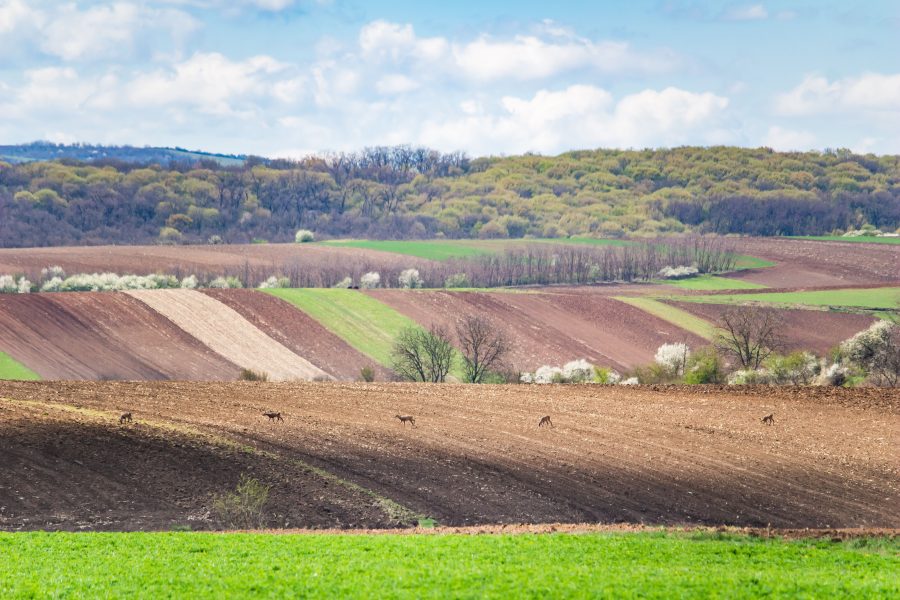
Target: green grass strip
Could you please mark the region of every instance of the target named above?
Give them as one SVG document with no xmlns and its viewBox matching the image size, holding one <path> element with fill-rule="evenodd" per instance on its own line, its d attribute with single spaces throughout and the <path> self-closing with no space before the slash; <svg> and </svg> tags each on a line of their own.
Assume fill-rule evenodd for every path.
<svg viewBox="0 0 900 600">
<path fill-rule="evenodd" d="M 743 270 L 764 268 L 773 267 L 777 263 L 760 258 L 748 255 L 737 255 L 734 270 Z"/>
<path fill-rule="evenodd" d="M 791 239 L 795 239 L 819 241 L 830 241 L 841 242 L 862 243 L 891 244 L 896 245 L 900 244 L 900 237 L 882 237 L 862 236 L 854 237 L 832 236 L 791 236 Z"/>
<path fill-rule="evenodd" d="M 686 296 L 673 298 L 681 301 L 720 304 L 735 304 L 749 302 L 771 304 L 782 306 L 841 307 L 853 309 L 888 310 L 900 308 L 900 287 L 885 287 L 881 288 L 825 290 L 818 291 L 715 295 L 703 296 Z"/>
<path fill-rule="evenodd" d="M 269 289 L 264 291 L 290 303 L 312 317 L 327 329 L 341 338 L 354 348 L 386 367 L 391 366 L 391 350 L 397 336 L 405 327 L 418 326 L 416 322 L 385 304 L 357 290 L 303 288 L 305 289 Z"/>
<path fill-rule="evenodd" d="M 25 380 L 32 381 L 41 380 L 40 376 L 8 355 L 0 351 L 0 380 Z"/>
<path fill-rule="evenodd" d="M 705 291 L 710 290 L 734 290 L 763 289 L 767 287 L 763 285 L 751 282 L 712 275 L 705 274 L 699 276 L 681 280 L 663 280 L 654 282 L 684 289 Z"/>
<path fill-rule="evenodd" d="M 455 535 L 298 535 L 159 533 L 0 533 L 0 596 L 7 598 L 54 597 L 236 598 L 279 597 L 340 598 L 736 598 L 783 597 L 859 598 L 896 597 L 900 590 L 900 561 L 896 547 L 880 551 L 864 551 L 848 543 L 770 540 L 750 537 L 652 533 L 629 534 Z"/>
<path fill-rule="evenodd" d="M 506 248 L 533 243 L 559 244 L 563 245 L 624 246 L 633 243 L 625 240 L 577 237 L 556 239 L 548 238 L 524 238 L 497 240 L 403 240 L 399 241 L 387 240 L 331 240 L 320 243 L 331 246 L 359 248 L 381 251 L 439 261 L 444 261 L 456 258 L 469 258 L 475 256 L 502 252 Z"/>
<path fill-rule="evenodd" d="M 717 328 L 712 324 L 683 310 L 652 298 L 644 297 L 623 297 L 615 297 L 615 299 L 631 305 L 659 318 L 708 340 L 713 340 L 717 334 Z"/>
</svg>

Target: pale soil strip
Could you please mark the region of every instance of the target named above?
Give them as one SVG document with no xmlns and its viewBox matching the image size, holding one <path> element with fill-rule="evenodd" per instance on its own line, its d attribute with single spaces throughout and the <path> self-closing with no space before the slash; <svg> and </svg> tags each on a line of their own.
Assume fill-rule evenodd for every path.
<svg viewBox="0 0 900 600">
<path fill-rule="evenodd" d="M 309 380 L 317 377 L 332 378 L 326 373 L 264 333 L 237 312 L 218 300 L 193 290 L 134 290 L 125 292 L 141 301 L 173 322 L 182 329 L 234 364 L 267 374 L 271 380 Z"/>
</svg>

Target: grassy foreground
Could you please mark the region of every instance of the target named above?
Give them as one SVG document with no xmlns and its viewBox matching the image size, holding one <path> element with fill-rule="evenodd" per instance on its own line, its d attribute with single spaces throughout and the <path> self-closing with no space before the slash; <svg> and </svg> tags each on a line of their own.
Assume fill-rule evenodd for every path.
<svg viewBox="0 0 900 600">
<path fill-rule="evenodd" d="M 0 380 L 26 380 L 33 381 L 40 380 L 40 376 L 32 371 L 3 352 L 0 352 Z"/>
<path fill-rule="evenodd" d="M 567 534 L 459 536 L 200 534 L 194 533 L 21 533 L 0 535 L 0 597 L 408 597 L 501 598 L 524 597 L 748 597 L 775 596 L 840 597 L 895 597 L 900 591 L 900 559 L 896 542 L 883 542 L 873 552 L 858 548 L 861 541 L 846 543 L 799 541 L 790 542 L 708 534 Z"/>
</svg>

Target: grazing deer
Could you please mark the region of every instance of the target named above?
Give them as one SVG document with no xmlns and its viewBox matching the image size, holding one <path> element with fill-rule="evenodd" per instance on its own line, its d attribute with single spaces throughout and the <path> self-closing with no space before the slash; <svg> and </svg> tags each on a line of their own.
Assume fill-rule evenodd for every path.
<svg viewBox="0 0 900 600">
<path fill-rule="evenodd" d="M 132 413 L 130 412 L 126 412 L 121 415 L 119 419 L 119 423 L 122 424 L 129 423 L 133 422 Z"/>
<path fill-rule="evenodd" d="M 549 415 L 548 415 L 541 418 L 538 424 L 538 428 L 548 425 L 552 428 L 554 427 L 554 426 Z"/>
<path fill-rule="evenodd" d="M 407 422 L 411 423 L 412 426 L 415 427 L 415 418 L 412 416 L 402 416 L 398 414 L 399 415 L 395 415 L 395 418 L 399 419 L 401 423 L 401 424 L 405 424 Z"/>
<path fill-rule="evenodd" d="M 263 415 L 269 418 L 270 421 L 277 421 L 284 422 L 280 412 L 275 412 L 269 411 L 271 412 L 264 412 Z"/>
<path fill-rule="evenodd" d="M 774 423 L 774 413 L 765 416 L 761 419 L 762 423 L 766 424 L 767 425 L 773 425 Z"/>
</svg>

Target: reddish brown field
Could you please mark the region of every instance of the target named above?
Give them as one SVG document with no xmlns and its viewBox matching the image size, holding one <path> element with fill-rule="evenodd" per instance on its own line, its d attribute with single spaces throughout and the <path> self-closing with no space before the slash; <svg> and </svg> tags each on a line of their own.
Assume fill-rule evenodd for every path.
<svg viewBox="0 0 900 600">
<path fill-rule="evenodd" d="M 780 238 L 739 238 L 734 240 L 738 252 L 770 260 L 777 263 L 774 267 L 739 272 L 730 276 L 776 288 L 788 288 L 872 284 L 886 284 L 900 281 L 900 246 L 894 245 L 784 239 Z"/>
<path fill-rule="evenodd" d="M 236 311 L 269 336 L 337 379 L 351 381 L 359 380 L 362 367 L 370 366 L 375 370 L 377 379 L 386 380 L 391 376 L 386 369 L 377 365 L 374 361 L 357 351 L 306 314 L 288 303 L 273 296 L 251 290 L 230 289 L 224 290 L 210 290 L 203 291 Z"/>
<path fill-rule="evenodd" d="M 177 379 L 234 380 L 239 372 L 238 368 L 138 300 L 121 293 L 57 293 L 21 295 L 0 294 L 0 349 L 47 379 Z"/>
<path fill-rule="evenodd" d="M 5 383 L 0 383 L 0 453 L 15 457 L 0 470 L 0 525 L 4 528 L 168 528 L 177 523 L 209 528 L 210 494 L 232 487 L 242 471 L 274 486 L 268 524 L 273 527 L 376 527 L 411 525 L 420 514 L 435 518 L 443 525 L 522 523 L 641 523 L 653 525 L 695 524 L 793 528 L 892 527 L 900 526 L 900 400 L 893 391 L 873 389 L 668 387 L 638 388 L 591 386 L 481 386 L 386 384 Z M 283 412 L 285 423 L 271 423 L 260 413 L 272 409 Z M 134 412 L 135 424 L 120 426 L 115 418 L 125 409 Z M 414 414 L 417 427 L 400 425 L 393 414 Z M 536 428 L 542 415 L 551 415 L 555 427 Z M 759 418 L 774 411 L 775 424 L 767 427 Z"/>
<path fill-rule="evenodd" d="M 701 338 L 629 305 L 590 291 L 567 290 L 521 293 L 486 293 L 431 291 L 372 290 L 367 293 L 425 326 L 436 323 L 452 327 L 460 315 L 479 314 L 488 316 L 504 327 L 515 341 L 509 362 L 517 368 L 532 370 L 544 365 L 560 365 L 582 357 L 595 364 L 625 369 L 651 361 L 658 346 L 668 341 L 684 341 L 695 347 L 704 343 Z"/>
<path fill-rule="evenodd" d="M 809 350 L 823 357 L 838 344 L 870 326 L 877 319 L 866 315 L 831 312 L 815 310 L 768 308 L 763 308 L 764 311 L 775 312 L 784 320 L 784 326 L 780 332 L 785 342 L 785 351 Z M 734 306 L 715 304 L 667 301 L 668 303 L 712 323 L 717 323 L 723 312 Z"/>
</svg>

